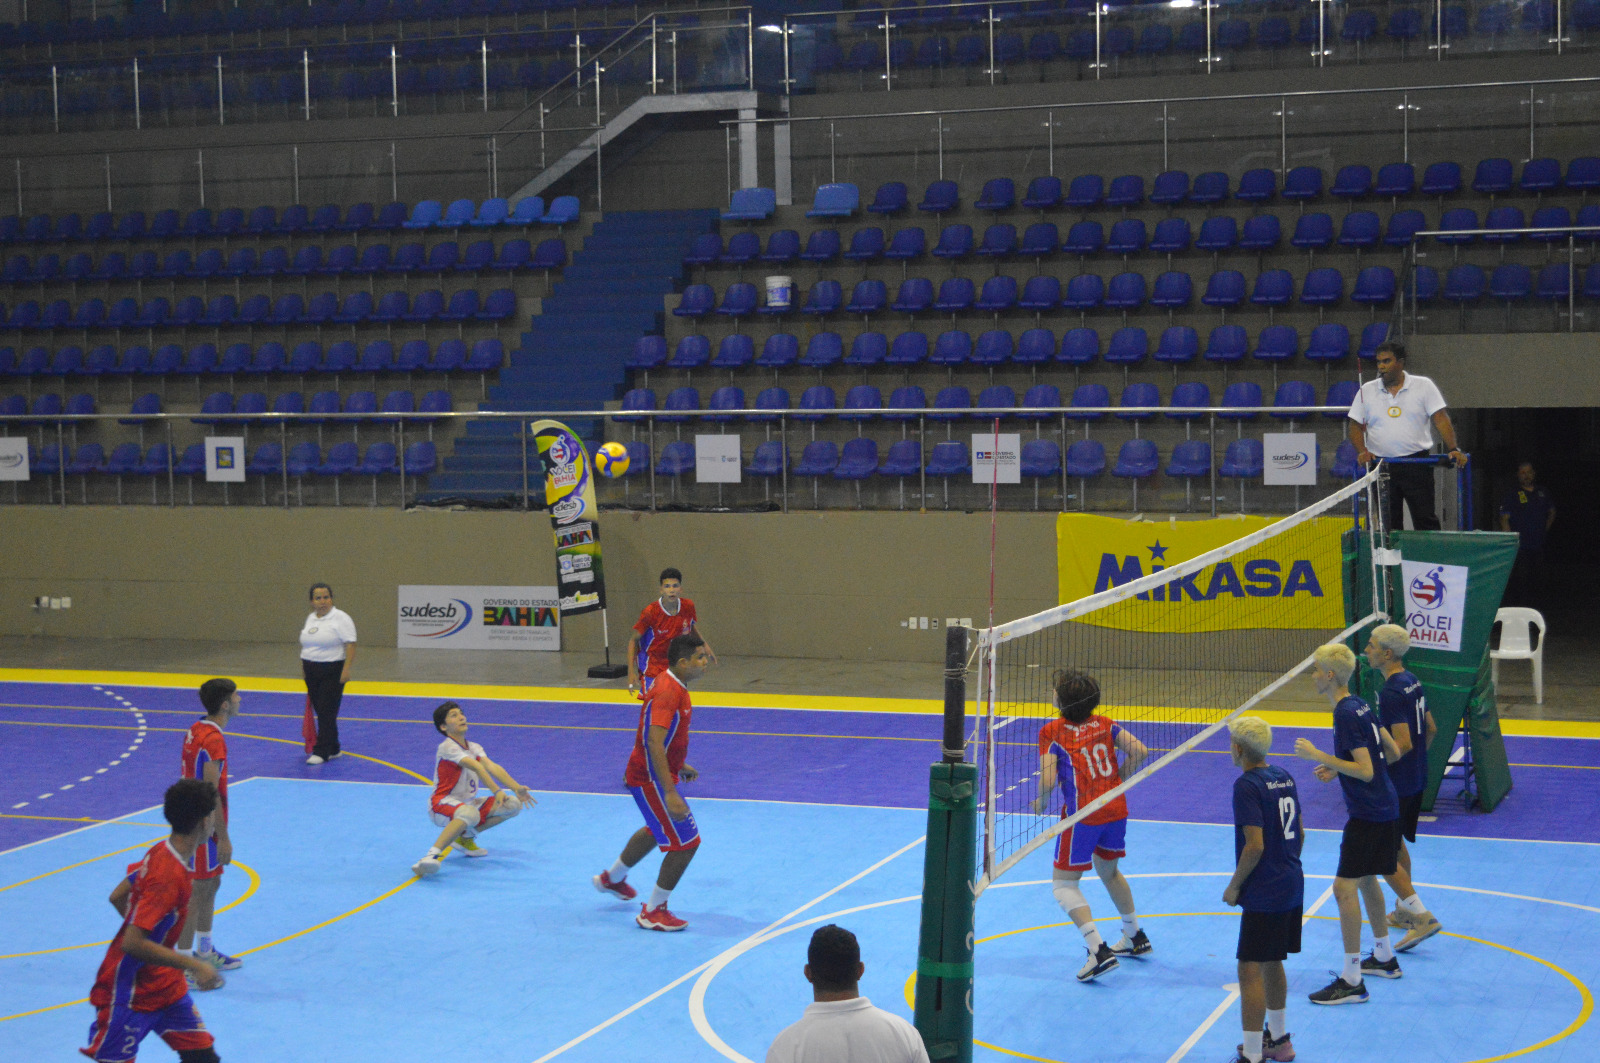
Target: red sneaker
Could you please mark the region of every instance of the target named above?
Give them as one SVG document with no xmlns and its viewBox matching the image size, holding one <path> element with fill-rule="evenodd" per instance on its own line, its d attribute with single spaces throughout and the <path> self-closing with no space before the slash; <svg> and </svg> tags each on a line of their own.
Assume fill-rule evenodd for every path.
<svg viewBox="0 0 1600 1063">
<path fill-rule="evenodd" d="M 625 881 L 619 882 L 612 882 L 609 877 L 609 871 L 604 871 L 590 880 L 599 892 L 610 894 L 621 900 L 628 901 L 634 899 L 638 892 Z"/>
<path fill-rule="evenodd" d="M 637 925 L 645 929 L 669 932 L 681 931 L 687 927 L 687 921 L 677 918 L 663 905 L 651 910 L 645 905 L 641 905 L 641 912 L 636 918 Z"/>
</svg>

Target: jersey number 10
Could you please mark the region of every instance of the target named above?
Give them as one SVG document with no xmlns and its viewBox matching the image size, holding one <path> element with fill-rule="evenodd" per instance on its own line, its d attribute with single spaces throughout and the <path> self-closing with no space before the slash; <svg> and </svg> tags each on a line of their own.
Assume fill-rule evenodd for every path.
<svg viewBox="0 0 1600 1063">
<path fill-rule="evenodd" d="M 1107 747 L 1102 743 L 1098 743 L 1081 750 L 1088 771 L 1091 777 L 1109 778 L 1117 775 L 1117 767 L 1114 759 L 1110 754 Z"/>
</svg>

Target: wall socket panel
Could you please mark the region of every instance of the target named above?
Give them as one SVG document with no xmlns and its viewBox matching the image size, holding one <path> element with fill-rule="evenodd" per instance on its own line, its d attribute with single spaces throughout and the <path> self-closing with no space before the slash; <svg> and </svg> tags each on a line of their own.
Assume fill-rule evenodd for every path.
<svg viewBox="0 0 1600 1063">
<path fill-rule="evenodd" d="M 34 599 L 32 606 L 35 610 L 55 610 L 70 609 L 72 605 L 72 598 L 68 596 L 57 597 L 53 596 L 39 596 Z"/>
</svg>

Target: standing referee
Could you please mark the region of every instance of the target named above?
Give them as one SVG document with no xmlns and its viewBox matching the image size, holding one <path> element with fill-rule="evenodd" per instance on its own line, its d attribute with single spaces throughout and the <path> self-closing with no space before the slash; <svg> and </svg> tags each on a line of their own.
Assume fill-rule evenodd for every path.
<svg viewBox="0 0 1600 1063">
<path fill-rule="evenodd" d="M 1406 348 L 1399 342 L 1385 342 L 1376 349 L 1377 378 L 1363 383 L 1349 410 L 1349 437 L 1362 464 L 1368 464 L 1375 458 L 1427 457 L 1434 443 L 1430 426 L 1437 429 L 1451 459 L 1460 467 L 1467 459 L 1458 447 L 1455 432 L 1440 391 L 1431 379 L 1406 373 Z M 1415 530 L 1439 530 L 1441 525 L 1436 513 L 1433 465 L 1425 464 L 1398 464 L 1390 467 L 1389 528 L 1394 531 L 1403 528 L 1404 504 L 1409 503 Z"/>
<path fill-rule="evenodd" d="M 300 632 L 301 656 L 309 703 L 316 716 L 316 742 L 305 763 L 318 765 L 341 754 L 337 722 L 344 685 L 349 681 L 357 636 L 355 625 L 349 615 L 333 606 L 332 589 L 325 583 L 315 583 L 310 589 L 311 610 Z"/>
</svg>

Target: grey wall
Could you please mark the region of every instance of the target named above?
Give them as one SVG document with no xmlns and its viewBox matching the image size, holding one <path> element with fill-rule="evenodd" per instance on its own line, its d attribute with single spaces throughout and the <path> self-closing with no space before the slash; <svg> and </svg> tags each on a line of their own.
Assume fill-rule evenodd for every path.
<svg viewBox="0 0 1600 1063">
<path fill-rule="evenodd" d="M 1600 406 L 1600 335 L 1593 332 L 1489 335 L 1418 336 L 1408 346 L 1408 363 L 1415 372 L 1433 378 L 1453 408 L 1583 407 Z"/>
<path fill-rule="evenodd" d="M 369 644 L 394 645 L 398 584 L 549 585 L 554 577 L 550 528 L 546 515 L 345 509 L 9 507 L 0 552 L 0 634 L 44 633 L 76 637 L 189 638 L 291 642 L 306 610 L 306 589 L 315 579 L 329 582 Z M 718 653 L 835 659 L 939 661 L 942 633 L 903 630 L 899 622 L 908 615 L 987 617 L 989 525 L 987 514 L 847 513 L 809 514 L 618 514 L 602 520 L 613 641 L 620 645 L 664 565 L 680 567 Z M 997 618 L 1024 615 L 1056 604 L 1055 516 L 1002 514 L 998 534 Z M 568 622 L 564 636 L 568 648 L 600 647 L 598 614 Z M 39 614 L 29 607 L 36 595 L 72 596 L 72 610 Z"/>
</svg>

